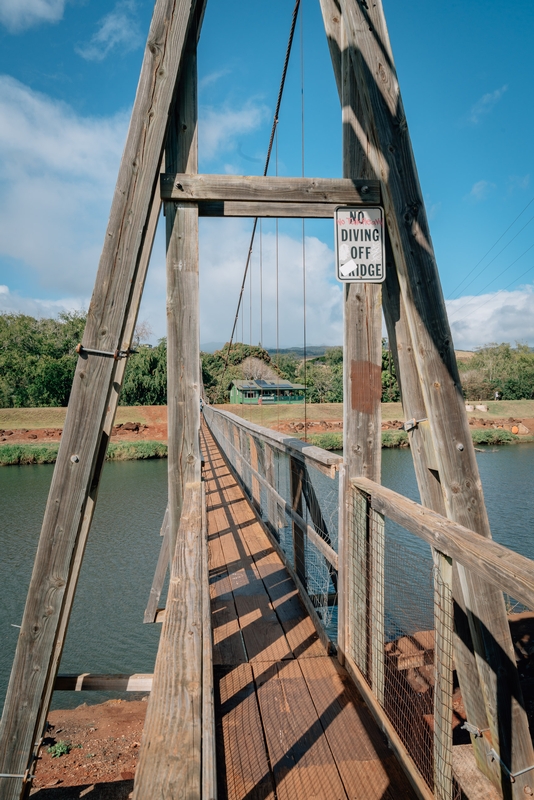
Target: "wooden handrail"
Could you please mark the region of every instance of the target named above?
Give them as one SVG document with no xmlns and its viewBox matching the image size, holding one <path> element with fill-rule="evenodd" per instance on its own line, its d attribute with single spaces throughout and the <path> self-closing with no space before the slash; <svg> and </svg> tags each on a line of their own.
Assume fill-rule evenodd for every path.
<svg viewBox="0 0 534 800">
<path fill-rule="evenodd" d="M 464 567 L 484 578 L 529 607 L 534 609 L 534 561 L 511 550 L 409 499 L 366 478 L 357 478 L 350 480 L 353 486 L 369 495 L 371 507 L 417 536 L 423 539 L 439 551 L 454 559 Z"/>
<path fill-rule="evenodd" d="M 205 404 L 204 409 L 204 415 L 208 418 L 210 413 L 222 415 L 238 426 L 252 434 L 257 438 L 282 451 L 293 457 L 304 461 L 314 468 L 318 469 L 329 477 L 333 478 L 343 462 L 342 456 L 336 455 L 321 448 L 292 437 L 288 437 L 271 429 L 251 423 L 232 413 Z"/>
</svg>

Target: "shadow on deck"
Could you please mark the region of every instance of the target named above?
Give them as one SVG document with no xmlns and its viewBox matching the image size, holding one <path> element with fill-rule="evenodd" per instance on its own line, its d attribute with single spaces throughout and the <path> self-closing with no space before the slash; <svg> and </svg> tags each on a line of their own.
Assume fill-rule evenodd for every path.
<svg viewBox="0 0 534 800">
<path fill-rule="evenodd" d="M 269 798 L 377 800 L 415 798 L 413 790 L 345 670 L 326 651 L 290 577 L 246 497 L 230 471 L 208 429 L 203 427 L 209 555 L 209 572 L 213 630 L 219 800 L 261 800 Z"/>
</svg>

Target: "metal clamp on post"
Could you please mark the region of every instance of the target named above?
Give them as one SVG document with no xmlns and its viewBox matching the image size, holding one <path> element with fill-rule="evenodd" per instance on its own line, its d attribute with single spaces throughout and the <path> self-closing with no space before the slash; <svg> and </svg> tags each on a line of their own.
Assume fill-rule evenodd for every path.
<svg viewBox="0 0 534 800">
<path fill-rule="evenodd" d="M 427 418 L 417 420 L 413 418 L 403 423 L 403 425 L 397 430 L 403 430 L 408 432 L 414 429 L 418 424 L 422 422 L 427 421 Z"/>
<path fill-rule="evenodd" d="M 507 773 L 510 778 L 510 782 L 514 783 L 516 778 L 521 775 L 526 773 L 534 769 L 534 765 L 527 767 L 516 772 L 512 773 L 493 748 L 488 751 L 487 755 L 491 758 L 492 761 L 498 761 L 503 770 Z"/>
<path fill-rule="evenodd" d="M 475 736 L 475 738 L 480 738 L 483 736 L 483 732 L 480 728 L 466 721 L 461 727 L 463 729 L 467 731 Z M 488 728 L 483 730 L 489 730 Z"/>
<path fill-rule="evenodd" d="M 34 779 L 35 776 L 27 770 L 24 774 L 18 774 L 0 773 L 0 778 L 7 778 L 22 779 L 23 783 L 26 783 Z"/>
<path fill-rule="evenodd" d="M 112 357 L 116 360 L 128 357 L 128 355 L 137 353 L 138 351 L 129 348 L 125 350 L 106 351 L 85 347 L 80 343 L 75 348 L 76 352 L 81 356 L 85 354 L 92 355 L 97 355 L 109 357 Z"/>
</svg>

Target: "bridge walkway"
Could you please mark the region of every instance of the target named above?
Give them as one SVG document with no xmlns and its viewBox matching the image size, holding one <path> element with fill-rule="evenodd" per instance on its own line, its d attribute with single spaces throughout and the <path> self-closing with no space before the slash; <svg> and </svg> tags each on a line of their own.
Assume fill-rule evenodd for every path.
<svg viewBox="0 0 534 800">
<path fill-rule="evenodd" d="M 209 574 L 213 632 L 217 744 L 218 800 L 307 800 L 313 798 L 328 800 L 413 800 L 414 792 L 352 682 L 335 657 L 329 656 L 300 600 L 295 585 L 205 424 L 201 435 L 204 452 L 209 555 Z"/>
</svg>

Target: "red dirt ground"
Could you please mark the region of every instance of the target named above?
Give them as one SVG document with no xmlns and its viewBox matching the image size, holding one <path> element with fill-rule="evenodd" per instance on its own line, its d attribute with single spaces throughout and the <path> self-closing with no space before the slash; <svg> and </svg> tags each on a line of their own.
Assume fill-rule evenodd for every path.
<svg viewBox="0 0 534 800">
<path fill-rule="evenodd" d="M 39 755 L 31 796 L 39 800 L 71 800 L 86 797 L 90 800 L 126 800 L 131 794 L 147 705 L 146 699 L 129 701 L 111 700 L 99 705 L 82 705 L 75 709 L 51 711 L 49 715 L 50 726 Z M 61 741 L 70 744 L 71 748 L 68 754 L 56 757 L 47 752 L 48 748 Z"/>
</svg>

